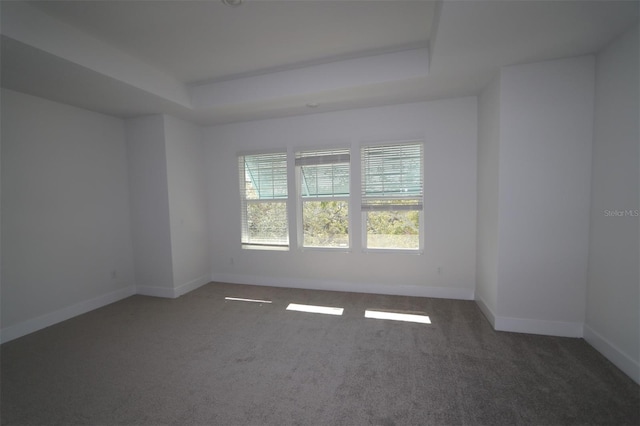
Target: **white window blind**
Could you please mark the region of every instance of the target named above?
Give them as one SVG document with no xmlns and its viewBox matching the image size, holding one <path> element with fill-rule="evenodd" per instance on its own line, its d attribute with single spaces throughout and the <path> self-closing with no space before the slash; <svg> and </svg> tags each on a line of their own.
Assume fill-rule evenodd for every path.
<svg viewBox="0 0 640 426">
<path fill-rule="evenodd" d="M 362 211 L 409 210 L 422 210 L 423 190 L 423 145 L 420 141 L 411 143 L 367 146 L 362 147 L 361 153 L 362 167 Z"/>
<path fill-rule="evenodd" d="M 296 154 L 295 165 L 300 169 L 301 187 L 301 197 L 343 197 L 349 195 L 349 174 L 350 154 L 348 149 L 340 149 L 338 150 L 331 150 L 300 152 Z"/>
<path fill-rule="evenodd" d="M 243 248 L 287 249 L 289 245 L 287 211 L 288 192 L 287 181 L 287 160 L 286 151 L 266 154 L 244 155 L 239 155 L 239 176 L 241 201 L 242 241 Z"/>
</svg>

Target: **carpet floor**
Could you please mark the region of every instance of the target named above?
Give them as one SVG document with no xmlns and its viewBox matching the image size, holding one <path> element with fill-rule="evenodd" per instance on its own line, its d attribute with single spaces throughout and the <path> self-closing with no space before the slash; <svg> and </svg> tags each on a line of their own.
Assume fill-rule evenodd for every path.
<svg viewBox="0 0 640 426">
<path fill-rule="evenodd" d="M 491 425 L 640 424 L 640 388 L 583 340 L 493 331 L 474 302 L 468 301 L 332 292 L 211 283 L 175 300 L 138 296 L 132 297 L 1 345 L 0 421 L 4 425 L 22 424 L 149 425 L 171 424 L 190 425 L 438 425 L 483 424 Z M 365 309 L 428 314 L 431 324 L 364 318 Z M 285 310 L 289 303 L 344 307 L 342 316 Z M 273 303 L 229 301 L 225 297 L 264 299 Z"/>
</svg>

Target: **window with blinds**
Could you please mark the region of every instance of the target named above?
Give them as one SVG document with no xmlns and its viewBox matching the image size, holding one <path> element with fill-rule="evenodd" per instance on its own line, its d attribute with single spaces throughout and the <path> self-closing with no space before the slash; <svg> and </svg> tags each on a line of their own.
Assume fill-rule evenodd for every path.
<svg viewBox="0 0 640 426">
<path fill-rule="evenodd" d="M 394 249 L 421 250 L 421 230 L 423 202 L 423 142 L 408 142 L 394 144 L 363 146 L 361 150 L 361 162 L 362 182 L 361 201 L 363 220 L 364 247 L 368 249 Z"/>
<path fill-rule="evenodd" d="M 266 154 L 244 155 L 239 156 L 239 175 L 241 202 L 242 247 L 252 249 L 279 249 L 286 250 L 289 246 L 289 238 L 287 212 L 288 195 L 287 176 L 287 158 L 286 151 Z"/>
<path fill-rule="evenodd" d="M 330 149 L 298 152 L 295 159 L 298 196 L 298 233 L 301 247 L 336 248 L 349 248 L 349 219 L 348 215 L 350 175 L 350 149 Z"/>
</svg>

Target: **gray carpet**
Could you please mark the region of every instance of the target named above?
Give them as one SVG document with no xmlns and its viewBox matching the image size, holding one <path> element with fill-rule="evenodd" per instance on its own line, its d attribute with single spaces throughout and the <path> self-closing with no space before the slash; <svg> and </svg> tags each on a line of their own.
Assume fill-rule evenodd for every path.
<svg viewBox="0 0 640 426">
<path fill-rule="evenodd" d="M 474 302 L 233 285 L 213 283 L 175 300 L 135 296 L 13 341 L 1 346 L 1 424 L 99 424 L 299 425 L 600 424 L 640 424 L 640 387 L 581 339 L 562 338 L 494 332 Z M 364 309 L 374 309 L 425 312 L 431 318 L 431 325 L 363 318 Z M 346 308 L 342 317 L 284 310 L 290 302 Z M 273 300 L 272 304 L 224 301 L 225 296 Z"/>
</svg>

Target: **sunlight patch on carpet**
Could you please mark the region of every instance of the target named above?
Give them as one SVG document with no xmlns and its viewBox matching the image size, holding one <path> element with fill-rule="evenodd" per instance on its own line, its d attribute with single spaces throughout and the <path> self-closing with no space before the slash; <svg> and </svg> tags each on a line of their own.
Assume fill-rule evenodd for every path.
<svg viewBox="0 0 640 426">
<path fill-rule="evenodd" d="M 311 305 L 297 304 L 291 303 L 287 306 L 287 310 L 304 312 L 325 314 L 330 315 L 337 315 L 339 316 L 343 314 L 343 308 L 331 307 Z"/>
<path fill-rule="evenodd" d="M 250 299 L 244 298 L 229 297 L 225 297 L 225 300 L 236 301 L 248 302 L 257 303 L 264 303 L 269 304 L 273 302 L 269 300 Z"/>
<path fill-rule="evenodd" d="M 371 310 L 365 310 L 365 318 L 369 318 L 390 320 L 431 324 L 430 317 L 425 315 L 409 314 L 392 312 L 388 312 Z"/>
</svg>

